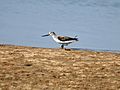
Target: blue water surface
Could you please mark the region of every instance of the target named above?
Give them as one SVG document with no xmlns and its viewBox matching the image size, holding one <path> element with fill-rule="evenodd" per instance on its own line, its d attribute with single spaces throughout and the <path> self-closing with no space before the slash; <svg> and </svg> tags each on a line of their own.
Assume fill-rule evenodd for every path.
<svg viewBox="0 0 120 90">
<path fill-rule="evenodd" d="M 3 44 L 10 44 L 28 46 L 38 47 L 53 48 L 58 48 L 60 45 L 53 41 L 51 37 L 42 38 L 41 35 L 45 34 L 51 31 L 53 31 L 60 35 L 71 36 L 75 37 L 74 36 L 78 35 L 79 40 L 80 41 L 75 43 L 68 46 L 68 48 L 85 48 L 92 49 L 113 50 L 120 50 L 120 0 L 0 0 L 0 43 Z"/>
</svg>

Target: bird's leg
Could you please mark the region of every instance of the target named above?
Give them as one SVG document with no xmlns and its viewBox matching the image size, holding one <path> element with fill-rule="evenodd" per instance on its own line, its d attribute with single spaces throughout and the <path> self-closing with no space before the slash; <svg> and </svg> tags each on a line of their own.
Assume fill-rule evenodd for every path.
<svg viewBox="0 0 120 90">
<path fill-rule="evenodd" d="M 61 46 L 62 50 L 64 47 L 63 43 Z"/>
</svg>

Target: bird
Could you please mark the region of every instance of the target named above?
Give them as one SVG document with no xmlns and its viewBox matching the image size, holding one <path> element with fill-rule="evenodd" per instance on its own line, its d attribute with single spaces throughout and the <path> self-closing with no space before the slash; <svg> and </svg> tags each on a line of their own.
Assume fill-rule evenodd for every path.
<svg viewBox="0 0 120 90">
<path fill-rule="evenodd" d="M 68 46 L 68 44 L 70 44 L 76 41 L 79 41 L 77 37 L 76 39 L 77 36 L 74 37 L 62 36 L 57 35 L 55 32 L 49 32 L 49 33 L 45 35 L 41 35 L 43 36 L 41 37 L 52 36 L 53 40 L 57 42 L 59 44 L 61 44 L 61 48 L 64 49 L 64 46 Z"/>
</svg>

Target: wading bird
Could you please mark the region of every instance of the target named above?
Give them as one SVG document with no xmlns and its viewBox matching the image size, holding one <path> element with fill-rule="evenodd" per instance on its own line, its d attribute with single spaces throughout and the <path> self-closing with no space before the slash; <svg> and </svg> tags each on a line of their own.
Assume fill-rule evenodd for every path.
<svg viewBox="0 0 120 90">
<path fill-rule="evenodd" d="M 76 39 L 76 35 L 74 38 L 66 36 L 59 36 L 54 32 L 49 32 L 48 34 L 44 35 L 41 36 L 43 37 L 48 36 L 52 36 L 52 37 L 54 40 L 55 41 L 60 44 L 61 44 L 61 47 L 63 50 L 64 46 L 68 46 L 67 45 L 72 43 L 79 40 L 78 39 L 77 37 Z"/>
</svg>

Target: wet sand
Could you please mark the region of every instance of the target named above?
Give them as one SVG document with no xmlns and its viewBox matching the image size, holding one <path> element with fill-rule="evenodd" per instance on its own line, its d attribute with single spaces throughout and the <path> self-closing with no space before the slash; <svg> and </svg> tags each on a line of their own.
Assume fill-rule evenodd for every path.
<svg viewBox="0 0 120 90">
<path fill-rule="evenodd" d="M 119 53 L 107 52 L 100 52 L 84 50 L 73 50 L 53 49 L 46 48 L 28 47 L 23 46 L 7 45 L 0 45 L 0 90 L 119 90 L 120 88 L 120 55 Z"/>
</svg>

